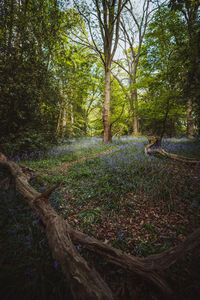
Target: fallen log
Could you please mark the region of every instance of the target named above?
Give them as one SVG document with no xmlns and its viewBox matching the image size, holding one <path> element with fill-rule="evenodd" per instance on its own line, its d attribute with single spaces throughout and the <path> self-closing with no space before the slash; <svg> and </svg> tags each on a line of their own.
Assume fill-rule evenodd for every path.
<svg viewBox="0 0 200 300">
<path fill-rule="evenodd" d="M 149 143 L 145 148 L 145 153 L 148 154 L 154 153 L 158 153 L 165 157 L 176 160 L 181 162 L 195 164 L 200 163 L 200 160 L 195 158 L 190 158 L 183 156 L 170 153 L 167 152 L 161 148 L 161 141 L 159 137 L 153 136 L 149 138 Z"/>
<path fill-rule="evenodd" d="M 52 207 L 48 199 L 55 186 L 49 190 L 41 194 L 37 192 L 34 188 L 29 185 L 26 175 L 22 171 L 20 167 L 15 163 L 7 159 L 4 155 L 0 153 L 0 167 L 7 168 L 15 179 L 16 190 L 24 196 L 26 201 L 30 207 L 37 215 L 43 225 L 54 259 L 60 262 L 64 276 L 69 284 L 74 299 L 113 299 L 114 297 L 109 287 L 95 270 L 90 268 L 85 260 L 81 256 L 72 242 L 83 245 L 88 249 L 103 256 L 109 262 L 138 275 L 152 282 L 166 294 L 172 292 L 164 279 L 163 271 L 176 262 L 182 256 L 196 247 L 200 245 L 200 229 L 191 234 L 185 241 L 178 246 L 170 250 L 148 257 L 144 259 L 127 254 L 87 235 L 72 228 L 68 223 L 60 217 Z"/>
<path fill-rule="evenodd" d="M 8 160 L 1 152 L 0 154 L 0 166 L 8 169 L 15 179 L 16 190 L 25 197 L 26 201 L 30 207 L 37 215 L 44 226 L 44 230 L 46 234 L 54 259 L 60 262 L 62 270 L 71 290 L 74 299 L 80 300 L 78 299 L 84 300 L 88 299 L 92 300 L 97 299 L 101 300 L 105 299 L 109 300 L 113 299 L 112 292 L 96 270 L 90 268 L 85 260 L 84 260 L 76 249 L 71 240 L 68 230 L 68 225 L 56 212 L 52 207 L 48 199 L 44 197 L 33 188 L 29 184 L 25 175 L 17 164 Z"/>
</svg>

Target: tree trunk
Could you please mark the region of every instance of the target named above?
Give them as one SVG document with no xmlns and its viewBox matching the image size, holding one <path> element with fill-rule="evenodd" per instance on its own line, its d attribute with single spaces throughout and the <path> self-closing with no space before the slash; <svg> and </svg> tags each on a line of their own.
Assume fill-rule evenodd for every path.
<svg viewBox="0 0 200 300">
<path fill-rule="evenodd" d="M 62 97 L 63 101 L 62 100 L 63 106 L 62 121 L 62 138 L 64 138 L 66 131 L 67 118 L 66 105 L 65 96 L 63 93 Z"/>
<path fill-rule="evenodd" d="M 111 74 L 110 63 L 108 67 L 106 67 L 105 74 L 105 93 L 104 108 L 103 117 L 104 129 L 104 133 L 103 142 L 111 142 L 112 140 L 111 129 L 109 117 L 110 107 L 110 99 L 111 81 Z"/>
<path fill-rule="evenodd" d="M 9 30 L 8 39 L 7 55 L 8 58 L 11 54 L 12 41 L 13 35 L 13 30 L 14 16 L 14 12 L 15 0 L 12 0 L 10 6 L 10 13 L 9 11 L 10 17 L 9 25 L 8 32 Z"/>
<path fill-rule="evenodd" d="M 56 130 L 56 134 L 59 135 L 60 133 L 61 126 L 62 114 L 62 105 L 61 103 L 59 110 L 59 114 L 57 124 Z"/>
<path fill-rule="evenodd" d="M 136 138 L 139 134 L 139 127 L 138 110 L 138 99 L 137 88 L 136 88 L 133 86 L 132 85 L 136 83 L 136 82 L 135 78 L 134 80 L 131 80 L 131 84 L 133 91 L 132 89 L 131 96 L 131 107 L 133 115 L 133 133 L 135 137 L 136 135 Z"/>
<path fill-rule="evenodd" d="M 135 89 L 133 94 L 134 98 L 134 135 L 137 137 L 139 134 L 139 126 L 138 111 L 138 100 L 137 89 Z"/>
<path fill-rule="evenodd" d="M 190 98 L 187 102 L 186 106 L 187 116 L 187 134 L 188 138 L 192 138 L 194 135 L 194 122 L 192 114 L 192 102 Z"/>
<path fill-rule="evenodd" d="M 66 108 L 64 105 L 63 109 L 63 113 L 62 124 L 62 137 L 64 138 L 66 131 L 66 119 L 67 121 L 66 114 Z"/>
<path fill-rule="evenodd" d="M 73 105 L 74 104 L 70 103 L 70 137 L 74 136 L 73 135 L 74 125 L 74 118 Z"/>
</svg>

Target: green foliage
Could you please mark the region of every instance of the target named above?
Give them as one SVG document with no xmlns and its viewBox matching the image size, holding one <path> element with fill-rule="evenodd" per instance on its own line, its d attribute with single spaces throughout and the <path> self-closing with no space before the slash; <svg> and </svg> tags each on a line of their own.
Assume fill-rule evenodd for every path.
<svg viewBox="0 0 200 300">
<path fill-rule="evenodd" d="M 100 208 L 97 208 L 93 209 L 88 209 L 83 211 L 78 214 L 78 217 L 82 219 L 82 221 L 83 227 L 87 227 L 91 225 L 92 223 L 95 224 L 99 223 L 101 219 L 100 217 L 101 215 L 101 210 Z"/>
<path fill-rule="evenodd" d="M 141 131 L 148 134 L 155 134 L 173 136 L 184 133 L 186 121 L 185 107 L 186 99 L 183 98 L 182 84 L 183 68 L 182 61 L 179 55 L 187 43 L 187 39 L 186 26 L 179 14 L 171 11 L 165 7 L 163 7 L 156 12 L 148 28 L 143 49 L 141 60 L 141 71 L 140 88 L 145 88 L 139 108 L 141 119 Z"/>
<path fill-rule="evenodd" d="M 104 92 L 104 70 L 99 59 L 94 55 L 92 51 L 72 41 L 74 32 L 83 38 L 81 28 L 86 32 L 87 28 L 79 14 L 75 9 L 69 8 L 64 11 L 61 0 L 17 2 L 10 0 L 0 2 L 0 89 L 1 93 L 0 104 L 1 151 L 9 153 L 19 151 L 24 152 L 48 149 L 48 145 L 56 142 L 58 138 L 91 135 L 103 135 L 103 124 L 102 120 Z M 137 82 L 130 86 L 122 72 L 118 75 L 124 86 L 123 90 L 116 79 L 112 77 L 111 90 L 110 121 L 112 128 L 113 135 L 132 133 L 133 125 L 134 105 L 127 96 L 136 87 L 138 91 L 139 115 L 140 131 L 145 134 L 156 133 L 161 135 L 165 131 L 166 135 L 172 136 L 185 133 L 186 126 L 185 103 L 190 95 L 193 102 L 193 115 L 196 128 L 199 128 L 198 79 L 199 69 L 198 38 L 198 19 L 199 9 L 197 1 L 171 1 L 170 9 L 163 5 L 156 12 L 148 26 L 145 44 L 142 49 L 138 66 Z M 184 12 L 191 19 L 189 24 L 184 16 Z M 124 59 L 118 61 L 123 65 Z"/>
<path fill-rule="evenodd" d="M 26 151 L 40 149 L 45 140 L 48 141 L 54 140 L 55 134 L 57 103 L 59 100 L 59 95 L 56 81 L 52 73 L 48 68 L 48 61 L 54 41 L 57 37 L 60 19 L 60 14 L 57 3 L 53 1 L 34 1 L 15 3 L 15 1 L 2 1 L 0 7 L 0 12 L 3 17 L 0 19 L 1 27 L 0 42 L 1 46 L 0 51 L 1 55 L 0 64 L 0 87 L 1 91 L 0 110 L 1 142 L 3 149 L 9 144 L 13 151 L 18 150 Z M 51 35 L 48 34 L 51 27 Z"/>
</svg>

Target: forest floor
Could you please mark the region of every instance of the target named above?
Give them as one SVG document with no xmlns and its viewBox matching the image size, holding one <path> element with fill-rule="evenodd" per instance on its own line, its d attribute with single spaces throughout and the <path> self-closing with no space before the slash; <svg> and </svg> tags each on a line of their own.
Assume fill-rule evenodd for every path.
<svg viewBox="0 0 200 300">
<path fill-rule="evenodd" d="M 38 170 L 30 182 L 35 188 L 42 192 L 55 183 L 61 183 L 60 187 L 55 190 L 51 196 L 51 203 L 61 216 L 65 219 L 74 227 L 110 245 L 133 255 L 145 257 L 152 254 L 161 252 L 174 246 L 183 240 L 200 225 L 200 166 L 182 163 L 163 158 L 157 155 L 147 157 L 144 153 L 144 147 L 148 141 L 143 138 L 136 139 L 129 137 L 114 140 L 112 145 L 102 144 L 99 138 L 80 140 L 75 140 L 68 144 L 64 144 L 42 157 L 35 159 L 31 158 L 21 162 Z M 10 221 L 6 223 L 4 235 L 9 235 L 4 243 L 5 254 L 2 259 L 5 270 L 9 272 L 10 262 L 18 266 L 17 271 L 7 275 L 7 281 L 13 282 L 13 293 L 7 289 L 4 277 L 4 299 L 10 299 L 8 294 L 12 297 L 23 283 L 18 283 L 18 288 L 14 285 L 16 274 L 28 277 L 28 288 L 38 286 L 38 291 L 34 291 L 32 299 L 47 299 L 48 294 L 54 295 L 52 299 L 63 299 L 66 292 L 63 283 L 60 279 L 62 275 L 59 267 L 59 263 L 52 260 L 45 237 L 39 232 L 37 218 L 33 215 L 30 222 L 30 213 L 20 200 L 19 196 L 13 201 L 14 196 L 11 189 L 9 193 L 9 200 L 4 194 L 6 206 L 2 207 L 5 215 L 10 217 Z M 160 299 L 161 295 L 150 285 L 138 278 L 108 264 L 99 257 L 90 253 L 80 245 L 75 245 L 91 265 L 95 266 L 111 287 L 117 299 Z M 198 249 L 177 263 L 166 272 L 166 277 L 174 291 L 173 299 L 200 299 L 200 251 Z M 200 157 L 200 141 L 190 141 L 186 139 L 169 139 L 164 141 L 163 148 L 168 152 L 194 157 Z M 15 247 L 22 249 L 23 257 L 23 268 L 20 262 L 21 255 L 13 253 L 13 242 Z M 48 282 L 55 282 L 54 289 Z M 20 291 L 26 291 L 27 287 L 23 287 Z M 38 294 L 42 288 L 43 296 Z"/>
<path fill-rule="evenodd" d="M 89 159 L 99 157 L 104 155 L 109 154 L 113 152 L 119 150 L 117 149 L 112 149 L 114 150 L 110 150 L 98 153 L 99 154 L 95 154 L 91 156 L 87 156 L 80 158 L 76 160 L 70 161 L 72 162 L 63 163 L 60 165 L 53 168 L 49 170 L 48 169 L 48 173 L 52 173 L 59 170 L 59 171 L 64 172 L 68 171 L 68 170 L 72 165 L 83 162 L 87 159 Z"/>
</svg>

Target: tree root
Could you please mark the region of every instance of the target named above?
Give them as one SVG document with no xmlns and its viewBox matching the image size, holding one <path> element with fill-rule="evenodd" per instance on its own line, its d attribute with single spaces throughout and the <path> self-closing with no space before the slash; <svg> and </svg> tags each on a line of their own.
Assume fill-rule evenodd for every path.
<svg viewBox="0 0 200 300">
<path fill-rule="evenodd" d="M 46 234 L 54 259 L 60 262 L 64 276 L 69 284 L 74 299 L 81 299 L 85 300 L 92 299 L 114 299 L 113 293 L 97 271 L 89 267 L 88 263 L 81 257 L 74 244 L 82 244 L 88 249 L 103 256 L 109 262 L 138 275 L 151 282 L 166 294 L 172 293 L 164 278 L 163 271 L 176 262 L 183 255 L 200 245 L 200 228 L 191 234 L 186 240 L 176 247 L 170 250 L 143 259 L 127 254 L 85 234 L 72 228 L 67 221 L 61 218 L 52 207 L 48 199 L 49 195 L 55 189 L 55 185 L 49 190 L 41 194 L 37 192 L 34 188 L 29 185 L 26 175 L 22 171 L 19 165 L 9 160 L 0 152 L 0 167 L 7 168 L 15 179 L 16 190 L 23 196 L 30 207 L 37 215 L 44 226 L 44 230 Z"/>
</svg>

